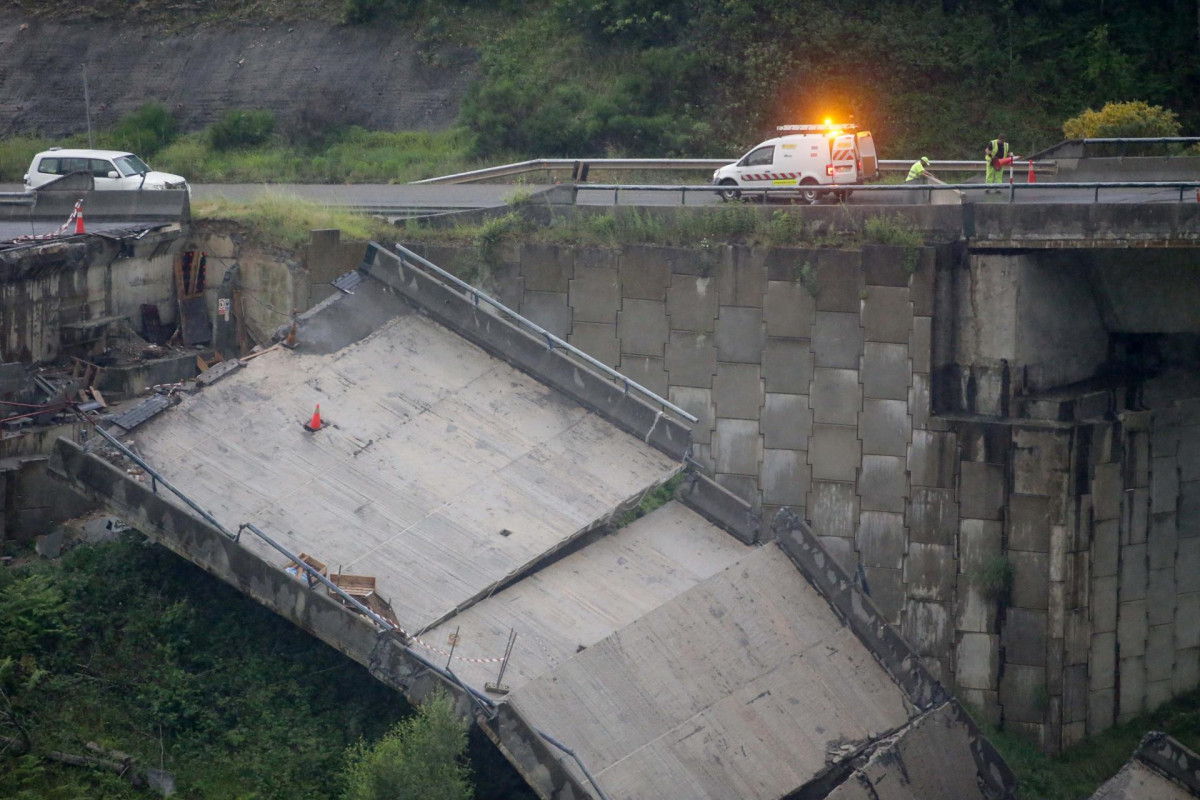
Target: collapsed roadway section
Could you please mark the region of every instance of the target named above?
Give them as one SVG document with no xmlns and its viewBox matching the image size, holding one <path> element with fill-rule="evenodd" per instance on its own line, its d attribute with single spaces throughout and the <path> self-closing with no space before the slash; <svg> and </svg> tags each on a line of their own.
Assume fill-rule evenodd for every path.
<svg viewBox="0 0 1200 800">
<path fill-rule="evenodd" d="M 626 526 L 613 524 L 647 494 L 686 468 L 689 444 L 687 422 L 653 394 L 640 398 L 618 374 L 602 374 L 552 337 L 522 329 L 519 320 L 417 264 L 371 245 L 359 272 L 298 322 L 295 348 L 272 347 L 141 424 L 91 437 L 84 446 L 60 439 L 53 462 L 56 474 L 156 540 L 341 650 L 418 704 L 437 688 L 448 689 L 542 798 L 1003 798 L 1015 792 L 1013 775 L 986 740 L 798 518 L 784 512 L 767 530 L 744 503 L 689 469 L 674 500 Z"/>
</svg>

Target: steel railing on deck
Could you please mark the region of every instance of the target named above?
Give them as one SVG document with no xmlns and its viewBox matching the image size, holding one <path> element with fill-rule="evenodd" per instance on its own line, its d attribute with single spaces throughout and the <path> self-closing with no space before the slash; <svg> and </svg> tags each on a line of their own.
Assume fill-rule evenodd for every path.
<svg viewBox="0 0 1200 800">
<path fill-rule="evenodd" d="M 429 270 L 470 296 L 477 307 L 482 302 L 495 308 L 545 341 L 549 350 L 559 349 L 568 352 L 623 386 L 626 394 L 632 389 L 659 406 L 676 414 L 690 422 L 697 422 L 698 418 L 652 391 L 623 375 L 614 369 L 572 345 L 460 279 L 399 244 L 394 244 L 400 259 Z"/>
<path fill-rule="evenodd" d="M 620 192 L 654 192 L 679 193 L 684 206 L 688 194 L 707 194 L 733 192 L 746 196 L 796 196 L 800 191 L 815 190 L 822 196 L 844 191 L 859 193 L 917 192 L 926 194 L 928 200 L 934 192 L 949 191 L 976 193 L 987 190 L 1005 192 L 1012 203 L 1017 192 L 1040 192 L 1087 189 L 1094 190 L 1093 202 L 1099 202 L 1101 189 L 1158 189 L 1178 191 L 1180 203 L 1184 201 L 1185 194 L 1200 189 L 1200 181 L 1139 181 L 1132 182 L 1015 183 L 989 184 L 974 183 L 960 184 L 929 183 L 925 184 L 851 184 L 836 186 L 745 187 L 702 185 L 638 185 L 616 184 L 582 184 L 573 188 L 577 191 L 612 192 L 614 197 L 613 205 L 619 205 Z"/>
<path fill-rule="evenodd" d="M 649 171 L 654 170 L 711 171 L 734 162 L 738 159 L 631 159 L 597 158 L 593 159 L 535 159 L 417 181 L 413 184 L 456 184 L 508 177 L 533 172 L 571 170 L 574 176 L 580 176 L 580 182 L 586 181 L 587 168 L 610 170 Z M 973 160 L 957 160 L 931 161 L 930 169 L 948 171 L 982 171 L 984 167 L 983 159 Z M 881 172 L 907 171 L 916 159 L 889 159 L 876 162 Z M 1033 165 L 1036 172 L 1049 173 L 1057 171 L 1056 163 L 1049 161 L 1036 161 Z"/>
</svg>

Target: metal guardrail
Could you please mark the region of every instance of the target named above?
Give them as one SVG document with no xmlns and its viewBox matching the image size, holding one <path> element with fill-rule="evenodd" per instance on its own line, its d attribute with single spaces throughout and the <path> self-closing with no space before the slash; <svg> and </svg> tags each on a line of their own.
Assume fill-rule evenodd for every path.
<svg viewBox="0 0 1200 800">
<path fill-rule="evenodd" d="M 570 170 L 575 174 L 585 174 L 587 166 L 610 170 L 713 170 L 737 162 L 737 157 L 722 159 L 627 159 L 607 158 L 585 159 L 537 159 L 416 181 L 413 185 L 426 184 L 455 184 L 507 177 L 538 171 Z M 941 169 L 947 171 L 984 171 L 984 162 L 982 158 L 977 160 L 957 160 L 931 161 L 930 169 Z M 877 161 L 879 169 L 886 172 L 907 171 L 916 159 L 889 159 Z M 1051 173 L 1058 171 L 1055 162 L 1041 161 L 1034 163 L 1035 172 Z"/>
<path fill-rule="evenodd" d="M 631 388 L 662 408 L 670 411 L 693 423 L 697 422 L 698 418 L 647 388 L 630 379 L 509 308 L 479 290 L 399 244 L 393 245 L 401 259 L 427 269 L 471 296 L 476 307 L 482 301 L 505 314 L 546 341 L 549 350 L 559 349 L 569 352 L 608 377 L 623 384 L 626 395 Z"/>
<path fill-rule="evenodd" d="M 36 205 L 37 194 L 31 191 L 29 192 L 0 192 L 0 205 L 21 206 L 27 206 L 32 207 Z"/>
<path fill-rule="evenodd" d="M 576 191 L 611 191 L 614 195 L 614 205 L 618 205 L 621 191 L 672 192 L 681 194 L 681 204 L 686 205 L 687 193 L 713 194 L 733 190 L 742 195 L 788 196 L 797 194 L 803 189 L 814 189 L 826 196 L 841 191 L 886 193 L 923 191 L 930 194 L 937 191 L 979 192 L 987 190 L 1007 192 L 1011 203 L 1017 192 L 1090 189 L 1094 190 L 1094 202 L 1099 202 L 1100 189 L 1120 189 L 1151 188 L 1177 190 L 1182 203 L 1186 192 L 1200 189 L 1200 181 L 1142 181 L 1138 182 L 1107 182 L 968 184 L 912 184 L 848 184 L 835 186 L 787 187 L 738 187 L 703 185 L 639 185 L 617 184 L 582 184 L 575 187 Z"/>
</svg>

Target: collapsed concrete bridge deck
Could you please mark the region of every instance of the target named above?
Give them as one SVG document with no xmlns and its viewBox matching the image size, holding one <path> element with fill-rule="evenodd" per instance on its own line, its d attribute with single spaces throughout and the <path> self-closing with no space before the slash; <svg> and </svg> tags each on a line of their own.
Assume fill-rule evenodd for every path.
<svg viewBox="0 0 1200 800">
<path fill-rule="evenodd" d="M 363 267 L 369 280 L 311 312 L 300 328 L 301 348 L 265 354 L 130 434 L 137 454 L 229 528 L 251 521 L 295 553 L 306 552 L 336 569 L 372 577 L 408 636 L 391 635 L 283 571 L 284 559 L 249 535 L 233 540 L 145 480 L 61 440 L 56 456 L 57 472 L 157 539 L 369 666 L 374 674 L 419 701 L 444 680 L 539 794 L 546 797 L 1005 797 L 1014 790 L 1011 772 L 799 520 L 780 514 L 772 531 L 761 530 L 745 505 L 697 475 L 680 503 L 672 503 L 609 536 L 586 537 L 681 468 L 688 444 L 684 427 L 386 252 L 372 248 Z M 484 701 L 510 628 L 519 638 L 505 680 L 510 693 Z M 327 426 L 314 433 L 301 428 L 319 402 Z M 545 735 L 572 747 L 580 763 L 564 758 Z M 456 630 L 455 656 L 437 652 Z M 453 673 L 432 666 L 446 657 Z"/>
</svg>

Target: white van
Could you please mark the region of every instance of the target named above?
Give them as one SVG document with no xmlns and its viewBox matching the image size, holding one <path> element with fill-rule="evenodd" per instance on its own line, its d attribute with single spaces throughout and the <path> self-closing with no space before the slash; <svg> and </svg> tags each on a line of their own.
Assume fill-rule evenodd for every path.
<svg viewBox="0 0 1200 800">
<path fill-rule="evenodd" d="M 816 203 L 822 194 L 831 193 L 839 200 L 844 200 L 852 191 L 848 188 L 822 191 L 819 187 L 851 187 L 878 175 L 876 152 L 870 131 L 858 131 L 854 124 L 828 124 L 824 125 L 787 125 L 776 128 L 785 134 L 761 143 L 736 162 L 714 171 L 712 181 L 715 186 L 728 187 L 719 192 L 723 200 L 732 200 L 741 196 L 742 191 L 763 188 L 796 187 L 799 198 L 810 204 Z"/>
<path fill-rule="evenodd" d="M 184 189 L 190 191 L 186 179 L 177 175 L 153 171 L 137 156 L 129 152 L 104 150 L 51 148 L 34 156 L 28 171 L 24 177 L 24 184 L 27 191 L 41 186 L 68 174 L 79 172 L 92 173 L 95 190 Z"/>
</svg>

